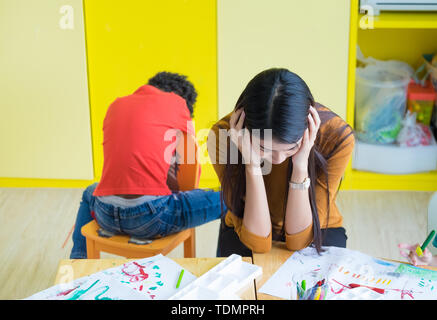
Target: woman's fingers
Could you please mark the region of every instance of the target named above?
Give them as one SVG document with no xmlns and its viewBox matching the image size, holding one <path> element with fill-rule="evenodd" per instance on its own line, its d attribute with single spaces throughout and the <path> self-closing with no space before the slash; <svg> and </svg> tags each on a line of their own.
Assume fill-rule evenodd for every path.
<svg viewBox="0 0 437 320">
<path fill-rule="evenodd" d="M 313 142 L 315 140 L 316 134 L 316 126 L 312 115 L 310 114 L 308 115 L 308 119 L 309 137 L 311 142 Z"/>
<path fill-rule="evenodd" d="M 242 108 L 235 111 L 231 114 L 230 121 L 229 120 L 230 128 L 235 130 L 236 124 L 243 110 Z"/>
<path fill-rule="evenodd" d="M 304 132 L 303 138 L 302 139 L 301 148 L 306 147 L 308 146 L 310 142 L 309 139 L 309 129 L 307 128 Z"/>
<path fill-rule="evenodd" d="M 310 108 L 310 112 L 312 113 L 314 121 L 315 121 L 316 127 L 318 129 L 320 127 L 321 121 L 320 117 L 316 109 L 312 105 Z"/>
<path fill-rule="evenodd" d="M 235 130 L 241 130 L 243 127 L 244 122 L 245 118 L 245 114 L 243 110 L 244 109 L 240 109 L 242 110 L 240 114 L 240 116 L 237 123 L 235 128 L 237 129 Z"/>
<path fill-rule="evenodd" d="M 310 112 L 308 116 L 308 120 L 310 131 L 310 139 L 313 144 L 315 140 L 316 139 L 318 130 L 320 126 L 321 121 L 317 111 L 316 110 L 316 109 L 311 106 L 310 106 L 309 110 Z"/>
</svg>

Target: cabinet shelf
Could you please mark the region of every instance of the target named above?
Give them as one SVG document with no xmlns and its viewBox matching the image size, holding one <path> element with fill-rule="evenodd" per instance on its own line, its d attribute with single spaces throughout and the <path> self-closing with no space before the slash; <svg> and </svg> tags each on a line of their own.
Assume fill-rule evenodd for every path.
<svg viewBox="0 0 437 320">
<path fill-rule="evenodd" d="M 423 12 L 419 13 L 413 12 L 383 12 L 379 15 L 373 16 L 374 22 L 374 29 L 437 29 L 437 12 Z M 360 27 L 359 21 L 365 21 L 360 19 L 367 19 L 364 14 L 358 14 L 358 27 Z"/>
<path fill-rule="evenodd" d="M 347 178 L 342 185 L 342 189 L 363 190 L 399 190 L 422 191 L 433 191 L 437 190 L 437 171 L 400 175 L 395 175 L 375 173 L 352 169 L 348 171 Z"/>
<path fill-rule="evenodd" d="M 356 47 L 358 43 L 365 54 L 380 59 L 395 59 L 402 60 L 414 66 L 414 61 L 424 53 L 437 52 L 437 45 L 433 40 L 437 34 L 437 12 L 383 12 L 374 18 L 373 30 L 361 28 L 360 23 L 367 22 L 364 14 L 359 14 L 358 1 L 351 0 L 351 8 L 350 39 L 348 73 L 348 85 L 346 117 L 348 123 L 354 126 L 355 110 Z M 341 186 L 342 190 L 398 190 L 421 191 L 437 191 L 437 170 L 422 173 L 398 175 L 374 173 L 353 169 L 350 161 Z"/>
</svg>

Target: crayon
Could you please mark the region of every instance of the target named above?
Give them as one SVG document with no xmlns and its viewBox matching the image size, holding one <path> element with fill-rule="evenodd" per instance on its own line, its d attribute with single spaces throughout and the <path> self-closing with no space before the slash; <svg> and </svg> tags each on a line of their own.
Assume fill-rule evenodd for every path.
<svg viewBox="0 0 437 320">
<path fill-rule="evenodd" d="M 416 252 L 419 257 L 423 256 L 423 251 L 425 250 L 429 243 L 431 241 L 435 234 L 435 230 L 432 230 L 422 245 L 422 246 L 416 248 Z"/>
<path fill-rule="evenodd" d="M 184 269 L 182 269 L 179 276 L 176 286 L 176 288 L 179 288 L 184 272 Z"/>
</svg>

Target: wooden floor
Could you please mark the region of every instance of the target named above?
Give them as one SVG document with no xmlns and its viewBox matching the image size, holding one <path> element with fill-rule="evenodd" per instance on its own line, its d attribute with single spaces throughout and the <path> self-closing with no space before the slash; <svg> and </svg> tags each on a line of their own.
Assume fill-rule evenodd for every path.
<svg viewBox="0 0 437 320">
<path fill-rule="evenodd" d="M 53 285 L 59 261 L 68 257 L 72 246 L 70 230 L 74 224 L 83 189 L 28 189 L 0 188 L 0 282 L 0 299 L 19 299 L 24 298 Z M 348 240 L 347 247 L 378 257 L 403 260 L 399 254 L 396 246 L 398 242 L 422 242 L 427 232 L 427 206 L 432 193 L 428 192 L 411 192 L 341 191 L 338 197 L 337 203 L 344 217 L 344 226 L 347 230 Z M 213 221 L 196 229 L 197 257 L 215 257 L 219 221 Z M 177 258 L 183 257 L 182 245 L 168 255 Z M 113 258 L 117 256 L 102 253 L 102 258 Z"/>
</svg>

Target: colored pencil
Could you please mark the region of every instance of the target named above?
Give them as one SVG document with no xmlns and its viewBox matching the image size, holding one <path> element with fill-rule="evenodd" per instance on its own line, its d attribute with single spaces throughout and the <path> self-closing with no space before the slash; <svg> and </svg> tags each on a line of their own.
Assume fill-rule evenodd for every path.
<svg viewBox="0 0 437 320">
<path fill-rule="evenodd" d="M 184 269 L 182 269 L 179 276 L 176 286 L 176 288 L 179 288 L 184 272 Z"/>
</svg>

